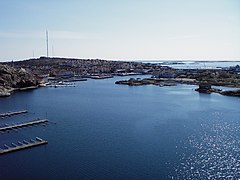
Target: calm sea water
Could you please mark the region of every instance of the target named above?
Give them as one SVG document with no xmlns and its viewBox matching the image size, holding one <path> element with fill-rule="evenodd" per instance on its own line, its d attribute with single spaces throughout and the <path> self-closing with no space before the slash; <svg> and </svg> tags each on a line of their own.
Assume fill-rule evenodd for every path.
<svg viewBox="0 0 240 180">
<path fill-rule="evenodd" d="M 0 179 L 126 179 L 199 179 L 227 177 L 235 179 L 240 178 L 240 98 L 222 96 L 218 94 L 200 94 L 194 91 L 195 86 L 181 85 L 174 87 L 143 86 L 133 87 L 113 84 L 116 80 L 129 78 L 127 77 L 117 77 L 112 79 L 98 80 L 92 80 L 76 83 L 76 87 L 60 88 L 42 88 L 31 91 L 18 92 L 10 97 L 0 99 L 0 112 L 28 109 L 30 113 L 0 120 L 0 125 L 29 121 L 35 118 L 47 118 L 51 121 L 45 126 L 41 125 L 0 133 L 0 148 L 5 144 L 9 145 L 13 142 L 32 139 L 37 136 L 47 140 L 49 144 L 0 156 Z"/>
<path fill-rule="evenodd" d="M 240 61 L 208 61 L 204 62 L 198 61 L 141 61 L 147 63 L 149 63 L 148 62 L 156 64 L 159 63 L 163 63 L 170 62 L 168 63 L 179 62 L 183 64 L 167 64 L 163 66 L 167 66 L 178 69 L 187 69 L 191 68 L 194 69 L 211 68 L 224 67 L 228 67 L 233 66 L 240 65 Z"/>
</svg>

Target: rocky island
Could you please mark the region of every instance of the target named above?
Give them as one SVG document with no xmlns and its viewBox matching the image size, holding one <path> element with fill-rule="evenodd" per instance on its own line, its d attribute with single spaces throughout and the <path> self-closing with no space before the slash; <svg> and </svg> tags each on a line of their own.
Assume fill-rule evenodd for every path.
<svg viewBox="0 0 240 180">
<path fill-rule="evenodd" d="M 200 93 L 208 93 L 206 94 L 214 93 L 218 93 L 223 95 L 232 96 L 239 96 L 240 98 L 240 89 L 238 90 L 224 90 L 224 91 L 218 88 L 213 88 L 210 83 L 204 82 L 205 83 L 195 80 L 197 79 L 181 78 L 146 78 L 142 79 L 138 78 L 137 79 L 131 78 L 128 80 L 116 81 L 115 84 L 119 84 L 133 86 L 152 85 L 161 86 L 159 87 L 168 86 L 176 86 L 176 84 L 184 84 L 195 85 L 199 85 L 199 87 L 194 90 L 198 91 Z M 239 84 L 231 84 L 230 87 L 238 87 L 239 89 Z"/>
</svg>

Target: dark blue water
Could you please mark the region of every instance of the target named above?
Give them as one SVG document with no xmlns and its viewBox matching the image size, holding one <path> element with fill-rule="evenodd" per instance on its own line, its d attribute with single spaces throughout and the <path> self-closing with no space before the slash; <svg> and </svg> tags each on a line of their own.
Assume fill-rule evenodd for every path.
<svg viewBox="0 0 240 180">
<path fill-rule="evenodd" d="M 116 80 L 129 78 L 119 78 L 98 80 L 76 83 L 76 87 L 60 88 L 41 88 L 33 91 L 17 92 L 11 97 L 0 99 L 0 112 L 28 109 L 30 113 L 0 120 L 0 125 L 29 121 L 35 118 L 47 118 L 51 121 L 45 126 L 41 125 L 0 133 L 0 148 L 4 145 L 38 136 L 48 141 L 47 145 L 37 147 L 0 156 L 0 179 L 133 179 L 183 179 L 200 177 L 196 174 L 198 173 L 204 177 L 213 177 L 230 175 L 234 178 L 239 177 L 240 167 L 240 140 L 240 134 L 239 130 L 240 124 L 240 98 L 222 96 L 218 94 L 200 94 L 194 91 L 195 86 L 181 85 L 174 87 L 145 86 L 133 87 L 113 84 Z M 201 167 L 207 163 L 211 167 Z M 219 168 L 229 166 L 229 170 Z M 211 164 L 213 160 L 219 164 Z"/>
</svg>

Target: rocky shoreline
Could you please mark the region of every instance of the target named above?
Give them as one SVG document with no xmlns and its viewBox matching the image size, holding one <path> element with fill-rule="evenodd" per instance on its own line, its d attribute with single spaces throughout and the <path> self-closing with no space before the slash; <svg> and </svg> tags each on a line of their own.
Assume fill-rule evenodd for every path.
<svg viewBox="0 0 240 180">
<path fill-rule="evenodd" d="M 146 75 L 151 75 L 151 78 L 137 79 L 130 78 L 129 80 L 121 81 L 117 81 L 116 84 L 123 84 L 131 86 L 150 85 L 148 84 L 157 85 L 161 87 L 166 86 L 174 86 L 177 84 L 182 84 L 197 85 L 206 84 L 214 86 L 222 86 L 240 88 L 240 69 L 239 65 L 234 67 L 224 68 L 198 69 L 176 69 L 166 66 L 162 66 L 159 64 L 136 62 L 102 60 L 98 59 L 82 59 L 60 58 L 39 57 L 41 58 L 12 62 L 8 62 L 0 63 L 0 97 L 10 96 L 13 91 L 33 89 L 37 88 L 41 86 L 41 81 L 48 82 L 68 82 L 82 80 L 86 80 L 86 78 L 99 79 L 111 78 L 115 76 Z M 206 89 L 200 87 L 196 90 L 202 93 L 210 93 L 215 92 L 220 93 L 219 89 L 210 88 Z M 238 96 L 239 92 L 221 92 L 220 94 Z"/>
<path fill-rule="evenodd" d="M 41 86 L 30 86 L 32 87 L 18 88 L 13 88 L 9 89 L 1 87 L 0 88 L 0 97 L 6 97 L 11 96 L 13 92 L 18 91 L 23 91 L 36 89 L 40 87 Z"/>
<path fill-rule="evenodd" d="M 115 84 L 119 84 L 131 86 L 153 85 L 160 86 L 160 87 L 167 86 L 174 86 L 177 84 L 200 85 L 198 86 L 200 87 L 194 90 L 198 91 L 200 93 L 208 93 L 206 94 L 214 93 L 218 93 L 222 95 L 231 96 L 236 96 L 240 97 L 240 89 L 236 90 L 223 90 L 216 88 L 212 88 L 210 84 L 200 82 L 195 79 L 181 78 L 146 78 L 142 79 L 138 78 L 137 79 L 131 78 L 128 80 L 126 80 L 116 81 Z M 234 85 L 231 85 L 231 87 L 234 87 Z M 220 86 L 223 84 L 219 85 Z M 238 87 L 240 86 L 235 86 Z"/>
<path fill-rule="evenodd" d="M 128 80 L 116 81 L 115 84 L 122 84 L 132 86 L 150 85 L 167 86 L 177 84 L 182 84 L 197 85 L 197 81 L 195 79 L 183 78 L 146 78 L 142 79 L 138 78 L 137 79 L 131 78 Z"/>
<path fill-rule="evenodd" d="M 0 65 L 0 97 L 7 97 L 11 95 L 14 91 L 23 90 L 35 89 L 39 87 L 40 83 L 37 80 L 33 75 L 22 68 L 16 68 L 5 65 Z"/>
<path fill-rule="evenodd" d="M 220 94 L 228 96 L 235 96 L 240 97 L 240 90 L 231 90 L 227 91 L 224 91 L 220 92 Z"/>
</svg>

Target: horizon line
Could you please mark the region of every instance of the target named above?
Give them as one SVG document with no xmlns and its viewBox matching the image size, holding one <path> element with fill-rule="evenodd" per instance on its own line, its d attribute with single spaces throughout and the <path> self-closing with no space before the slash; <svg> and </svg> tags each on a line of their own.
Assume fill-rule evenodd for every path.
<svg viewBox="0 0 240 180">
<path fill-rule="evenodd" d="M 87 60 L 98 60 L 115 61 L 129 61 L 144 62 L 150 61 L 148 62 L 163 61 L 201 61 L 212 61 L 212 62 L 216 61 L 221 62 L 219 61 L 226 62 L 240 62 L 240 59 L 180 59 L 182 58 L 176 59 L 139 59 L 124 59 L 102 58 L 89 58 L 71 57 L 65 57 L 51 56 L 47 56 L 49 57 L 42 55 L 44 56 L 36 57 L 31 57 L 24 59 L 16 59 L 0 61 L 0 63 L 15 61 L 20 61 L 31 60 L 43 58 L 47 58 L 58 59 L 56 58 L 65 59 L 70 59 Z"/>
</svg>

